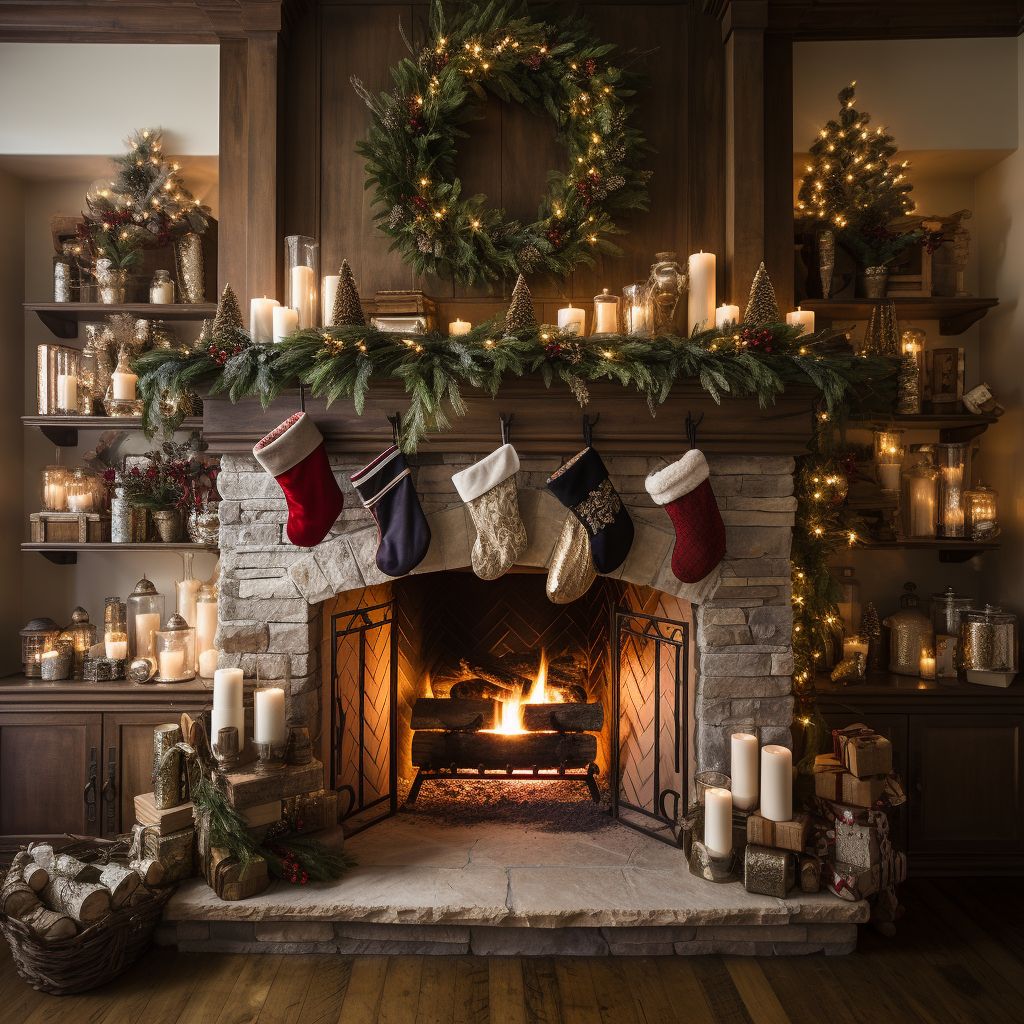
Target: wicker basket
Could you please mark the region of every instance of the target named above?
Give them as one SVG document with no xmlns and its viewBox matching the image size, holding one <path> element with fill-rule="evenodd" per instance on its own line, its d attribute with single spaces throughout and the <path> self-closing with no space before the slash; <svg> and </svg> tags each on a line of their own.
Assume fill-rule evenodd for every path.
<svg viewBox="0 0 1024 1024">
<path fill-rule="evenodd" d="M 148 888 L 154 898 L 138 905 L 113 911 L 72 938 L 53 940 L 42 939 L 20 921 L 0 913 L 0 926 L 8 942 L 17 971 L 24 981 L 38 991 L 55 995 L 67 995 L 84 992 L 109 982 L 133 964 L 149 947 L 164 906 L 176 886 Z M 129 837 L 110 841 L 75 837 L 77 841 L 60 850 L 88 863 L 128 862 Z"/>
</svg>

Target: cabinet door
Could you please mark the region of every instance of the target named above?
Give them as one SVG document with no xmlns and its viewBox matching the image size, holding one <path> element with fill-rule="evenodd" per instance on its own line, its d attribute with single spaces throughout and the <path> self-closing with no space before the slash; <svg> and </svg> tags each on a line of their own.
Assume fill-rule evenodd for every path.
<svg viewBox="0 0 1024 1024">
<path fill-rule="evenodd" d="M 1024 853 L 1024 838 L 1021 766 L 1024 714 L 973 714 L 965 715 L 919 715 L 911 720 L 911 754 L 909 804 L 911 854 L 963 855 L 982 869 L 987 857 L 999 859 Z"/>
<path fill-rule="evenodd" d="M 5 850 L 14 849 L 31 839 L 60 839 L 67 833 L 82 835 L 98 835 L 100 830 L 99 799 L 101 743 L 101 715 L 71 712 L 35 713 L 3 712 L 0 716 L 0 842 Z"/>
<path fill-rule="evenodd" d="M 134 799 L 136 795 L 153 791 L 153 728 L 158 725 L 177 721 L 184 710 L 197 717 L 199 708 L 179 708 L 172 711 L 147 711 L 104 714 L 103 719 L 103 746 L 102 827 L 104 835 L 128 831 L 134 822 Z"/>
</svg>

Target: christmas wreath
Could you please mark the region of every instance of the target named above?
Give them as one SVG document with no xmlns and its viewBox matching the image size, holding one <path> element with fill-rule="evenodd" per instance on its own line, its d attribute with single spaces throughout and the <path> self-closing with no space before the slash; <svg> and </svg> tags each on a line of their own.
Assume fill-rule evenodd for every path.
<svg viewBox="0 0 1024 1024">
<path fill-rule="evenodd" d="M 451 275 L 464 284 L 501 279 L 521 273 L 546 272 L 563 278 L 581 263 L 593 264 L 597 253 L 620 254 L 608 236 L 622 233 L 611 215 L 623 210 L 647 208 L 647 172 L 636 166 L 646 140 L 630 122 L 626 99 L 633 95 L 627 75 L 610 61 L 615 46 L 598 41 L 576 16 L 553 22 L 532 20 L 523 4 L 464 4 L 447 13 L 437 0 L 431 7 L 427 45 L 392 68 L 393 90 L 373 96 L 357 78 L 352 83 L 372 111 L 372 126 L 357 150 L 367 159 L 367 187 L 374 188 L 375 218 L 393 245 L 420 274 Z M 568 156 L 569 171 L 551 171 L 549 193 L 541 200 L 538 220 L 524 225 L 488 205 L 484 195 L 463 196 L 461 180 L 455 175 L 456 139 L 467 136 L 463 125 L 481 116 L 488 94 L 551 116 Z"/>
</svg>

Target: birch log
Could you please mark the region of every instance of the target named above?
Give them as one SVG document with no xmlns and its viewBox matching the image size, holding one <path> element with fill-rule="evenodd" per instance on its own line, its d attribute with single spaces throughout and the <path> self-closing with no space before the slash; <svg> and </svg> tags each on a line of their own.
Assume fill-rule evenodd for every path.
<svg viewBox="0 0 1024 1024">
<path fill-rule="evenodd" d="M 152 858 L 138 858 L 130 862 L 131 869 L 137 873 L 143 883 L 147 886 L 159 886 L 163 880 L 165 875 L 165 868 L 159 860 Z"/>
<path fill-rule="evenodd" d="M 20 874 L 22 879 L 33 891 L 38 893 L 45 887 L 49 880 L 49 873 L 47 869 L 36 862 L 28 852 L 22 851 L 15 855 L 12 861 L 12 868 Z"/>
<path fill-rule="evenodd" d="M 43 902 L 51 909 L 60 911 L 76 921 L 86 925 L 93 923 L 107 914 L 110 909 L 110 891 L 100 884 L 78 882 L 62 876 L 57 876 L 51 880 L 42 893 Z"/>
<path fill-rule="evenodd" d="M 24 916 L 20 920 L 38 935 L 50 940 L 70 938 L 77 934 L 77 927 L 75 921 L 69 916 L 49 909 L 40 904 L 35 909 L 31 910 Z"/>
<path fill-rule="evenodd" d="M 140 883 L 140 876 L 132 869 L 116 863 L 111 863 L 104 866 L 99 876 L 99 883 L 109 889 L 112 908 L 117 909 L 127 904 Z"/>
<path fill-rule="evenodd" d="M 9 917 L 19 918 L 34 908 L 41 905 L 37 895 L 25 881 L 16 874 L 9 874 L 5 879 L 0 890 L 0 912 Z"/>
</svg>

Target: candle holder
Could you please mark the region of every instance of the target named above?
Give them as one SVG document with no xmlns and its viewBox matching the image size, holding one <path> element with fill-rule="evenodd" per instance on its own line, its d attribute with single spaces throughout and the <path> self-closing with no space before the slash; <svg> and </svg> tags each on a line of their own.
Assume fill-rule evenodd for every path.
<svg viewBox="0 0 1024 1024">
<path fill-rule="evenodd" d="M 40 677 L 45 681 L 56 681 L 68 679 L 71 673 L 73 656 L 73 649 L 70 643 L 57 643 L 54 649 L 42 653 L 40 660 Z"/>
<path fill-rule="evenodd" d="M 616 295 L 610 294 L 606 287 L 602 292 L 594 297 L 594 317 L 592 335 L 617 334 L 620 330 L 620 298 Z"/>
<path fill-rule="evenodd" d="M 142 403 L 137 396 L 137 375 L 131 371 L 131 354 L 125 345 L 119 350 L 119 358 L 104 396 L 103 405 L 106 414 L 111 417 L 135 417 L 141 415 Z"/>
<path fill-rule="evenodd" d="M 981 541 L 991 541 L 998 537 L 1000 532 L 997 511 L 997 492 L 979 482 L 975 487 L 964 493 L 965 529 L 972 540 Z"/>
<path fill-rule="evenodd" d="M 129 641 L 129 657 L 151 659 L 155 668 L 156 660 L 155 635 L 161 624 L 164 608 L 164 598 L 148 578 L 142 577 L 126 600 Z"/>
<path fill-rule="evenodd" d="M 731 779 L 729 775 L 715 771 L 703 771 L 695 774 L 694 779 L 696 800 L 701 807 L 705 804 L 705 794 L 708 789 L 717 788 L 731 790 Z"/>
<path fill-rule="evenodd" d="M 189 625 L 181 615 L 175 614 L 169 617 L 166 627 L 156 632 L 156 651 L 157 673 L 155 678 L 157 682 L 174 683 L 188 681 L 195 678 L 195 628 Z"/>
<path fill-rule="evenodd" d="M 937 531 L 939 536 L 951 538 L 961 538 L 965 536 L 964 486 L 966 475 L 967 445 L 962 443 L 940 443 L 935 445 L 936 463 L 939 469 L 938 486 L 938 506 Z"/>
<path fill-rule="evenodd" d="M 278 772 L 286 768 L 286 743 L 254 742 L 258 758 L 255 767 L 255 774 L 265 775 Z"/>
<path fill-rule="evenodd" d="M 236 771 L 239 761 L 239 736 L 238 729 L 233 726 L 225 726 L 218 730 L 216 739 L 212 746 L 212 751 L 217 762 L 217 769 L 220 773 L 225 774 Z"/>
<path fill-rule="evenodd" d="M 285 287 L 285 305 L 297 311 L 299 330 L 318 326 L 319 290 L 319 244 L 313 237 L 301 235 L 290 235 L 284 239 Z"/>
<path fill-rule="evenodd" d="M 921 397 L 921 357 L 924 351 L 926 340 L 926 333 L 919 329 L 910 327 L 902 331 L 900 342 L 901 358 L 897 388 L 897 401 L 896 412 L 902 415 L 918 415 L 922 412 Z"/>
<path fill-rule="evenodd" d="M 42 503 L 41 507 L 43 511 L 62 512 L 67 510 L 67 490 L 69 475 L 65 467 L 58 463 L 44 467 L 41 478 L 42 488 Z M 58 459 L 60 452 L 58 448 Z"/>
<path fill-rule="evenodd" d="M 55 360 L 56 378 L 56 407 L 50 410 L 58 415 L 79 416 L 79 402 L 78 395 L 81 370 L 81 355 L 77 350 L 62 347 L 57 351 Z"/>
<path fill-rule="evenodd" d="M 652 313 L 650 292 L 645 284 L 635 283 L 623 287 L 623 330 L 627 335 L 645 337 L 650 336 L 652 332 Z"/>
<path fill-rule="evenodd" d="M 883 491 L 898 493 L 900 488 L 900 477 L 902 462 L 905 452 L 903 445 L 903 430 L 887 428 L 874 430 L 874 457 L 878 479 Z"/>
</svg>

